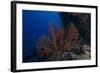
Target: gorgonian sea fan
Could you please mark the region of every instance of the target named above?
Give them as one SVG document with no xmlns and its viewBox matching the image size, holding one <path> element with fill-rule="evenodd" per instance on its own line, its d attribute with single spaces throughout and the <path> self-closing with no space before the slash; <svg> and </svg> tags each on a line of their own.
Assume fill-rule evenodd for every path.
<svg viewBox="0 0 100 73">
<path fill-rule="evenodd" d="M 49 26 L 49 30 L 50 36 L 46 36 L 45 34 L 42 35 L 37 42 L 37 52 L 39 57 L 48 57 L 50 53 L 55 52 L 63 52 L 61 53 L 66 52 L 70 52 L 70 51 L 75 44 L 77 44 L 77 43 L 79 39 L 79 33 L 77 29 L 72 22 L 71 24 L 70 22 L 70 25 L 66 31 L 63 27 L 61 27 L 57 28 L 51 25 L 53 24 L 50 24 Z"/>
</svg>

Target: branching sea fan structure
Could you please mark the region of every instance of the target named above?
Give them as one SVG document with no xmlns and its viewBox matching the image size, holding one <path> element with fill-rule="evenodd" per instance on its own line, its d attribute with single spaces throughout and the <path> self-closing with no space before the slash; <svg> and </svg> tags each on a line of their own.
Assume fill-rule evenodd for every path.
<svg viewBox="0 0 100 73">
<path fill-rule="evenodd" d="M 80 35 L 78 29 L 76 27 L 73 22 L 71 22 L 69 27 L 67 28 L 69 29 L 65 29 L 62 27 L 57 27 L 51 24 L 49 24 L 49 36 L 48 36 L 45 34 L 44 34 L 38 39 L 37 44 L 37 54 L 40 59 L 42 60 L 40 61 L 55 61 L 70 60 L 75 60 L 86 59 L 90 59 L 90 48 L 89 46 L 85 44 L 85 48 L 83 44 L 81 46 L 82 39 L 80 39 Z M 86 45 L 87 47 L 89 48 L 85 49 Z"/>
</svg>

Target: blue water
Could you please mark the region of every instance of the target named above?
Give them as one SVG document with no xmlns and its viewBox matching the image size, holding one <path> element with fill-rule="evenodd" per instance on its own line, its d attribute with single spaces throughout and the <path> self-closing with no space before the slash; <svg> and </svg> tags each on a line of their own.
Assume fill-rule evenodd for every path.
<svg viewBox="0 0 100 73">
<path fill-rule="evenodd" d="M 55 12 L 45 11 L 39 11 L 27 10 L 23 10 L 23 18 L 22 16 L 23 20 L 23 57 L 27 56 L 32 54 L 32 51 L 36 50 L 36 43 L 40 36 L 44 34 L 46 34 L 47 36 L 48 32 L 48 25 L 50 22 L 57 26 L 61 26 L 62 24 L 61 18 L 59 16 L 59 12 Z"/>
</svg>

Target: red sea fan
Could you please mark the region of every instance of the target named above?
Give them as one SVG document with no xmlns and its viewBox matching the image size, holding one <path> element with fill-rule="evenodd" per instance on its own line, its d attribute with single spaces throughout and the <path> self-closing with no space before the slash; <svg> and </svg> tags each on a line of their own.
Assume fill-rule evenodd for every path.
<svg viewBox="0 0 100 73">
<path fill-rule="evenodd" d="M 38 50 L 37 49 L 38 54 L 40 57 L 44 57 L 49 56 L 50 53 L 57 52 L 62 52 L 62 53 L 66 52 L 70 52 L 71 48 L 76 44 L 77 44 L 79 37 L 79 33 L 77 29 L 72 22 L 71 24 L 70 22 L 70 25 L 67 30 L 66 32 L 65 29 L 62 27 L 60 27 L 58 28 L 51 25 L 49 25 L 49 28 L 50 36 L 47 37 L 46 35 L 41 36 L 37 42 L 37 46 Z M 65 36 L 66 35 L 68 36 Z"/>
</svg>

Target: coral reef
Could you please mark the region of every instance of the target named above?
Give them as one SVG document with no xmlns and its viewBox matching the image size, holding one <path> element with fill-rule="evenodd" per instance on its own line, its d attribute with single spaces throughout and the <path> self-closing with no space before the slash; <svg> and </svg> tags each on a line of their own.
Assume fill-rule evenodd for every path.
<svg viewBox="0 0 100 73">
<path fill-rule="evenodd" d="M 28 31 L 27 33 L 31 36 L 29 37 L 28 37 L 25 35 L 24 35 L 30 43 L 29 44 L 26 40 L 26 44 L 24 44 L 23 55 L 23 62 L 36 62 L 53 61 L 76 60 L 90 60 L 91 58 L 91 14 L 89 13 L 83 13 L 67 12 L 57 12 L 57 20 L 55 16 L 53 17 L 51 15 L 50 18 L 50 19 L 46 20 L 43 16 L 44 20 L 43 22 L 41 19 L 37 20 L 37 22 L 40 21 L 42 21 L 38 24 L 33 22 L 32 24 L 37 24 L 35 25 L 37 26 L 32 25 L 31 31 L 29 26 L 29 29 L 31 33 L 32 31 L 31 35 Z M 53 22 L 55 23 L 54 24 L 52 23 L 47 24 L 47 22 L 51 22 L 49 21 Z M 53 20 L 53 21 L 51 20 L 51 16 L 54 19 Z M 35 27 L 36 31 L 32 30 L 34 29 Z M 27 51 L 28 49 L 29 53 L 25 52 Z M 24 45 L 28 45 L 28 47 L 26 46 Z M 39 18 L 38 15 L 37 18 Z M 32 37 L 31 38 L 31 39 L 28 38 Z M 24 40 L 23 43 L 25 43 Z M 42 26 L 43 26 L 43 28 L 41 27 Z M 40 31 L 43 30 L 42 32 Z M 34 36 L 33 34 L 34 31 Z M 56 24 L 55 22 L 56 20 Z M 34 26 L 34 28 L 32 27 Z M 27 50 L 25 50 L 26 48 Z M 60 22 L 62 23 L 59 23 Z M 38 27 L 40 28 L 37 28 Z M 41 26 L 40 25 L 41 24 Z"/>
<path fill-rule="evenodd" d="M 67 30 L 66 30 L 62 27 L 57 28 L 57 27 L 52 25 L 51 23 L 49 26 L 49 34 L 51 35 L 47 36 L 44 34 L 41 36 L 37 42 L 37 50 L 38 58 L 42 59 L 42 61 L 56 61 L 71 60 L 79 60 L 86 59 L 90 59 L 91 55 L 90 57 L 90 49 L 89 45 L 85 44 L 81 37 L 80 36 L 79 32 L 73 22 L 71 22 Z"/>
</svg>

